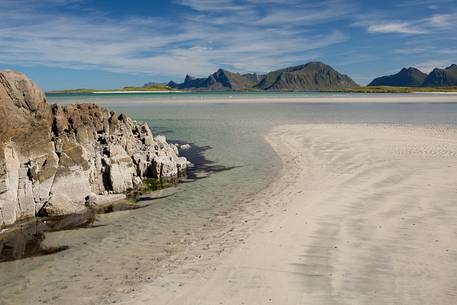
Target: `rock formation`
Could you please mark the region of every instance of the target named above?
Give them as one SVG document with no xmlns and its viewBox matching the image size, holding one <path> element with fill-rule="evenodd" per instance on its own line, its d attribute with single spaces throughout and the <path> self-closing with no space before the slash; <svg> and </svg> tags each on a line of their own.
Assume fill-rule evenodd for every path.
<svg viewBox="0 0 457 305">
<path fill-rule="evenodd" d="M 144 178 L 175 178 L 187 168 L 187 159 L 178 156 L 178 150 L 175 145 L 167 143 L 165 137 L 161 136 L 154 137 L 147 123 L 138 123 L 125 116 L 110 112 L 93 104 L 84 104 L 63 106 L 55 105 L 49 106 L 42 91 L 23 74 L 11 71 L 1 71 L 0 76 L 0 227 L 11 224 L 18 220 L 34 216 L 39 213 L 50 215 L 63 215 L 83 211 L 88 202 L 96 202 L 121 198 L 113 194 L 120 194 L 132 189 L 141 184 Z"/>
</svg>

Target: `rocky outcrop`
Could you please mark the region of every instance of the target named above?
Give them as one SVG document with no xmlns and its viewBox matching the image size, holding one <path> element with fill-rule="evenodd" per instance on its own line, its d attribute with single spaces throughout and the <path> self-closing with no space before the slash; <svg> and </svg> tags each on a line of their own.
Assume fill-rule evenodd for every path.
<svg viewBox="0 0 457 305">
<path fill-rule="evenodd" d="M 175 145 L 167 143 L 165 137 L 159 136 L 154 138 L 147 123 L 137 123 L 123 114 L 119 115 L 92 104 L 84 104 L 63 106 L 55 105 L 49 106 L 42 91 L 23 74 L 11 71 L 2 71 L 0 75 L 0 226 L 11 224 L 20 219 L 31 217 L 39 213 L 51 215 L 61 215 L 83 211 L 88 201 L 95 202 L 118 197 L 112 195 L 126 192 L 140 185 L 145 178 L 174 178 L 186 170 L 187 160 L 178 156 L 178 150 Z"/>
</svg>

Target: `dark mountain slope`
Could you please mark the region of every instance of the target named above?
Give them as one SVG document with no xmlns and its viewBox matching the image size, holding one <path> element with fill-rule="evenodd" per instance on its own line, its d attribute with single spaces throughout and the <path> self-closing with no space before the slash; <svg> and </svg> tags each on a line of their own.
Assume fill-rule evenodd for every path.
<svg viewBox="0 0 457 305">
<path fill-rule="evenodd" d="M 221 91 L 226 90 L 241 90 L 254 87 L 258 81 L 258 74 L 248 74 L 242 75 L 238 73 L 234 73 L 223 69 L 219 69 L 219 70 L 212 74 L 207 78 L 194 78 L 188 75 L 186 77 L 183 83 L 179 84 L 172 81 L 168 83 L 169 86 L 180 89 L 207 90 L 217 90 Z"/>
<path fill-rule="evenodd" d="M 457 86 L 457 65 L 454 64 L 444 69 L 435 68 L 427 77 L 424 81 L 422 85 L 424 87 L 440 87 L 453 86 Z"/>
<path fill-rule="evenodd" d="M 399 72 L 397 74 L 375 78 L 368 86 L 386 86 L 409 87 L 420 87 L 423 83 L 427 76 L 428 75 L 415 68 L 412 67 L 408 68 L 404 68 Z"/>
<path fill-rule="evenodd" d="M 265 76 L 256 87 L 265 90 L 274 90 L 279 91 L 283 90 L 318 91 L 329 91 L 342 88 L 353 88 L 358 86 L 351 78 L 346 75 L 341 74 L 329 66 L 320 62 L 311 62 L 307 64 L 274 71 L 267 74 Z"/>
</svg>

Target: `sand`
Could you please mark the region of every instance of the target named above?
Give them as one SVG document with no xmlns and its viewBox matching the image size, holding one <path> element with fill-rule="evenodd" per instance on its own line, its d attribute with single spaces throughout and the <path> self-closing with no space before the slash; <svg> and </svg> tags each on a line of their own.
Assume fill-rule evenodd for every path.
<svg viewBox="0 0 457 305">
<path fill-rule="evenodd" d="M 163 93 L 186 93 L 186 92 L 174 90 L 149 90 L 137 90 L 125 91 L 120 90 L 122 91 L 96 91 L 91 93 L 96 94 L 147 94 L 152 93 L 150 94 L 158 93 L 162 94 Z"/>
<path fill-rule="evenodd" d="M 457 103 L 457 92 L 435 93 L 388 94 L 358 94 L 336 93 L 307 94 L 301 95 L 297 94 L 285 93 L 282 96 L 258 93 L 259 94 L 236 94 L 232 95 L 204 94 L 199 95 L 195 94 L 189 94 L 181 92 L 181 94 L 173 95 L 174 94 L 157 96 L 153 97 L 154 94 L 149 95 L 148 98 L 142 97 L 137 97 L 133 93 L 128 98 L 128 105 L 170 104 L 224 104 L 228 103 L 233 104 L 325 104 L 334 103 L 338 104 L 351 103 L 368 103 L 387 104 L 391 103 L 414 104 L 445 103 Z M 109 105 L 124 104 L 126 100 L 109 98 L 105 100 L 96 100 L 89 99 L 85 102 L 95 102 L 100 105 Z M 58 100 L 58 104 L 75 103 L 74 99 L 64 100 Z M 120 96 L 129 94 L 121 92 Z M 102 94 L 96 94 L 101 96 Z"/>
<path fill-rule="evenodd" d="M 448 305 L 457 303 L 457 130 L 444 126 L 328 125 L 296 125 L 280 126 L 272 130 L 267 138 L 284 163 L 281 176 L 272 185 L 246 202 L 245 213 L 237 218 L 231 231 L 218 236 L 208 235 L 205 241 L 211 254 L 195 259 L 184 260 L 168 273 L 118 300 L 123 304 L 283 304 L 352 304 L 421 304 Z M 230 232 L 237 232 L 231 238 Z"/>
</svg>

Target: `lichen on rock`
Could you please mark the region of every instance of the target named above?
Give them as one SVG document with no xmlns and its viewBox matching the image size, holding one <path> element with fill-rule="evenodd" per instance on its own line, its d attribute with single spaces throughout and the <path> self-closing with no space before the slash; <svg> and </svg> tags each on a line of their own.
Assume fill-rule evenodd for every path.
<svg viewBox="0 0 457 305">
<path fill-rule="evenodd" d="M 186 170 L 187 160 L 183 157 L 179 157 L 177 146 L 167 143 L 165 136 L 154 137 L 147 123 L 139 123 L 122 114 L 118 115 L 94 104 L 60 105 L 48 105 L 44 94 L 36 85 L 23 74 L 12 71 L 0 71 L 0 226 L 11 224 L 20 219 L 32 217 L 38 213 L 49 215 L 61 215 L 83 211 L 87 200 L 95 195 L 100 201 L 114 193 L 124 193 L 140 185 L 145 178 L 171 178 L 179 176 Z"/>
</svg>

